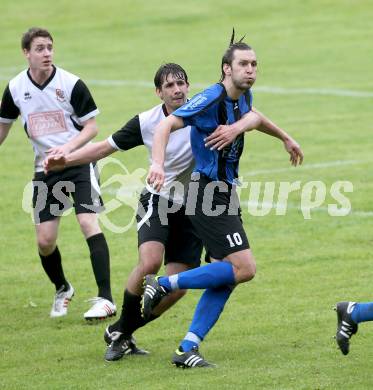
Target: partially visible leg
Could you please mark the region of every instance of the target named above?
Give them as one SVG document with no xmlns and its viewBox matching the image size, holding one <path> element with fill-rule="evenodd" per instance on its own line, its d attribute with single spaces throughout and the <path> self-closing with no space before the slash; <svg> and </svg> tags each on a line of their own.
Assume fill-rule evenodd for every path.
<svg viewBox="0 0 373 390">
<path fill-rule="evenodd" d="M 158 283 L 152 283 L 149 277 L 149 290 L 147 284 L 144 294 L 144 317 L 149 311 L 153 302 L 166 292 L 176 290 L 181 288 L 206 289 L 202 296 L 196 308 L 192 323 L 187 334 L 180 347 L 175 353 L 172 360 L 173 364 L 183 367 L 207 367 L 211 365 L 202 358 L 198 351 L 198 346 L 217 321 L 231 293 L 231 288 L 237 284 L 251 280 L 255 275 L 255 260 L 249 247 L 249 243 L 240 218 L 239 207 L 236 213 L 230 214 L 226 208 L 231 202 L 230 191 L 215 191 L 206 197 L 207 186 L 211 184 L 210 180 L 206 181 L 201 177 L 194 214 L 189 217 L 198 235 L 203 241 L 205 246 L 213 259 L 220 260 L 199 268 L 188 271 L 169 277 L 158 278 Z M 226 211 L 217 216 L 211 217 L 206 212 L 206 199 L 209 203 L 212 197 L 214 207 L 225 206 Z M 153 297 L 146 296 L 148 291 Z"/>
<path fill-rule="evenodd" d="M 353 335 L 357 333 L 358 329 L 358 325 L 360 322 L 371 321 L 373 320 L 373 302 L 362 303 L 350 302 L 346 301 L 337 303 L 335 310 L 336 310 L 337 314 L 337 329 L 335 338 L 338 346 L 343 354 L 346 355 L 349 353 L 350 339 Z"/>
<path fill-rule="evenodd" d="M 185 272 L 180 274 L 175 277 L 169 277 L 170 287 L 176 290 L 182 286 L 188 288 L 207 286 L 198 304 L 189 330 L 180 346 L 176 351 L 172 359 L 172 363 L 178 366 L 184 367 L 206 367 L 212 365 L 199 354 L 198 349 L 200 343 L 217 321 L 231 293 L 233 286 L 228 284 L 224 285 L 218 285 L 228 276 L 223 273 L 228 273 L 236 283 L 241 283 L 250 280 L 254 277 L 256 269 L 254 257 L 249 249 L 246 249 L 227 256 L 227 263 L 232 267 L 222 266 L 225 262 L 215 262 L 207 266 L 199 268 L 206 268 L 202 273 L 200 269 Z M 193 277 L 197 279 L 193 281 Z"/>
<path fill-rule="evenodd" d="M 146 241 L 140 245 L 138 249 L 139 255 L 139 262 L 132 271 L 127 281 L 126 288 L 133 294 L 140 296 L 143 290 L 143 279 L 145 274 L 152 273 L 157 273 L 162 265 L 164 252 L 164 243 L 157 241 Z"/>
<path fill-rule="evenodd" d="M 143 280 L 145 275 L 157 273 L 165 258 L 166 270 L 167 275 L 175 274 L 186 270 L 199 264 L 202 250 L 202 244 L 198 238 L 196 238 L 190 222 L 185 216 L 184 210 L 179 209 L 174 213 L 168 213 L 167 225 L 164 225 L 158 215 L 159 207 L 163 208 L 164 202 L 158 203 L 159 197 L 153 195 L 149 193 L 144 193 L 140 198 L 144 216 L 140 216 L 141 212 L 139 207 L 138 216 L 139 262 L 132 272 L 128 280 L 125 293 L 123 311 L 125 320 L 126 317 L 134 317 L 139 327 L 156 318 L 174 304 L 185 294 L 185 290 L 180 290 L 173 292 L 163 299 L 145 321 L 140 314 L 140 298 L 143 293 Z M 132 307 L 125 309 L 126 302 Z M 152 210 L 151 215 L 147 213 Z M 167 209 L 162 212 L 167 213 Z M 132 332 L 138 328 L 133 328 Z M 134 311 L 137 315 L 133 315 Z"/>
<path fill-rule="evenodd" d="M 162 243 L 155 241 L 149 241 L 140 245 L 139 250 L 139 262 L 130 275 L 124 293 L 123 303 L 121 315 L 118 321 L 108 327 L 105 332 L 104 338 L 107 344 L 110 344 L 105 355 L 105 359 L 109 361 L 121 359 L 126 354 L 147 354 L 147 352 L 136 347 L 132 334 L 139 328 L 151 321 L 155 319 L 174 304 L 185 294 L 185 290 L 179 290 L 174 292 L 165 298 L 155 309 L 148 320 L 144 320 L 141 314 L 141 301 L 142 285 L 144 276 L 150 272 L 157 273 L 163 261 L 164 247 Z M 188 265 L 179 263 L 168 263 L 166 266 L 167 273 L 179 272 L 188 268 Z"/>
<path fill-rule="evenodd" d="M 188 290 L 180 289 L 172 292 L 163 298 L 159 304 L 153 310 L 152 314 L 158 317 L 166 311 L 185 295 Z M 173 262 L 166 265 L 166 275 L 174 275 L 192 268 L 186 264 Z"/>
<path fill-rule="evenodd" d="M 179 347 L 175 352 L 172 359 L 172 363 L 177 366 L 185 368 L 196 367 L 210 367 L 215 365 L 205 360 L 199 353 L 199 345 L 204 339 L 210 330 L 214 326 L 223 310 L 226 303 L 229 298 L 234 287 L 228 286 L 224 286 L 217 288 L 210 288 L 204 291 L 198 303 L 188 332 L 182 341 Z"/>
<path fill-rule="evenodd" d="M 61 257 L 60 253 L 56 244 L 59 222 L 59 218 L 58 218 L 35 225 L 39 255 L 44 269 L 51 281 L 55 284 L 56 292 L 50 315 L 52 317 L 60 317 L 67 314 L 67 307 L 74 294 L 74 290 L 70 283 L 65 278 L 62 266 Z"/>
<path fill-rule="evenodd" d="M 212 288 L 205 290 L 200 299 L 195 310 L 192 322 L 188 332 L 181 343 L 181 350 L 186 352 L 199 347 L 200 342 L 203 341 L 210 330 L 214 326 L 223 310 L 226 303 L 229 298 L 234 287 L 228 286 L 224 286 L 217 288 Z"/>
<path fill-rule="evenodd" d="M 68 289 L 68 284 L 65 278 L 62 266 L 60 253 L 56 243 L 60 218 L 55 218 L 55 219 L 35 225 L 37 242 L 38 250 L 43 268 L 51 281 L 56 286 L 56 291 L 62 288 L 64 289 Z"/>
<path fill-rule="evenodd" d="M 255 275 L 256 269 L 255 260 L 250 249 L 245 249 L 226 256 L 226 261 L 218 261 L 190 270 L 181 273 L 170 277 L 160 277 L 158 280 L 159 285 L 163 287 L 168 291 L 183 289 L 198 289 L 215 288 L 227 285 L 234 285 L 251 280 Z"/>
<path fill-rule="evenodd" d="M 142 355 L 149 353 L 136 347 L 136 345 L 132 335 L 135 330 L 143 326 L 158 316 L 151 316 L 146 322 L 141 315 L 141 298 L 143 278 L 147 272 L 158 272 L 163 260 L 164 246 L 161 242 L 155 241 L 148 241 L 141 244 L 139 248 L 139 262 L 129 276 L 125 289 L 123 299 L 122 309 L 120 317 L 115 323 L 107 327 L 103 338 L 108 345 L 105 355 L 105 360 L 110 361 L 120 360 L 124 355 L 138 354 Z"/>
<path fill-rule="evenodd" d="M 145 321 L 141 317 L 140 307 L 141 295 L 143 291 L 143 277 L 149 272 L 157 272 L 161 266 L 165 250 L 164 243 L 167 242 L 169 231 L 168 227 L 161 224 L 158 214 L 158 206 L 159 196 L 152 194 L 146 190 L 140 195 L 139 204 L 136 217 L 137 221 L 138 243 L 139 260 L 137 264 L 130 274 L 125 288 L 121 315 L 118 321 L 106 330 L 111 331 L 116 330 L 128 336 L 132 334 L 133 330 L 145 324 Z M 105 337 L 107 342 L 107 331 Z"/>
<path fill-rule="evenodd" d="M 214 259 L 223 260 L 203 266 L 169 277 L 160 277 L 157 282 L 166 292 L 179 289 L 199 289 L 216 288 L 227 285 L 235 285 L 252 279 L 255 274 L 255 261 L 251 251 L 247 237 L 243 227 L 238 204 L 236 212 L 229 213 L 231 201 L 236 199 L 234 189 L 226 189 L 221 192 L 217 190 L 218 186 L 212 187 L 213 191 L 211 194 L 211 181 L 205 177 L 201 177 L 196 195 L 197 200 L 192 215 L 188 216 L 197 236 L 202 240 L 209 253 Z M 223 207 L 223 212 L 215 216 L 207 215 L 206 210 L 206 201 L 212 202 L 215 206 Z M 154 286 L 150 287 L 150 292 L 154 291 Z M 144 299 L 147 295 L 145 289 Z"/>
<path fill-rule="evenodd" d="M 162 264 L 164 251 L 164 246 L 161 242 L 155 241 L 148 241 L 141 244 L 139 248 L 139 262 L 132 271 L 128 278 L 124 293 L 122 309 L 121 315 L 117 322 L 113 324 L 109 327 L 109 332 L 118 331 L 127 337 L 131 336 L 134 331 L 148 322 L 144 320 L 141 315 L 141 296 L 143 289 L 142 285 L 144 276 L 148 273 L 158 272 Z M 153 316 L 149 319 L 152 320 L 158 316 Z"/>
<path fill-rule="evenodd" d="M 203 248 L 202 240 L 197 236 L 189 217 L 185 215 L 185 209 L 183 207 L 175 213 L 168 214 L 169 230 L 169 238 L 165 250 L 165 260 L 166 276 L 175 275 L 185 271 L 199 267 L 201 263 L 201 259 Z M 154 307 L 152 314 L 160 315 L 167 310 L 186 294 L 187 289 L 178 289 L 170 293 L 162 299 L 158 305 Z"/>
<path fill-rule="evenodd" d="M 197 289 L 216 288 L 223 285 L 236 284 L 234 274 L 234 270 L 232 264 L 226 261 L 221 261 L 209 264 L 170 276 L 165 276 L 159 277 L 158 281 L 159 285 L 165 289 L 168 292 L 180 289 Z"/>
<path fill-rule="evenodd" d="M 78 213 L 77 218 L 88 245 L 90 252 L 91 263 L 98 289 L 97 297 L 90 299 L 92 306 L 84 315 L 85 320 L 104 319 L 115 315 L 117 310 L 112 298 L 110 280 L 110 259 L 108 246 L 104 234 L 102 233 L 98 223 L 98 216 L 94 213 Z"/>
<path fill-rule="evenodd" d="M 173 274 L 186 270 L 192 266 L 175 261 L 182 261 L 180 253 L 184 255 L 187 262 L 200 258 L 200 254 L 190 256 L 190 250 L 195 249 L 195 244 L 189 241 L 188 234 L 185 234 L 184 214 L 168 214 L 167 225 L 164 225 L 158 215 L 159 205 L 159 197 L 145 192 L 140 198 L 140 205 L 137 216 L 139 248 L 139 262 L 130 275 L 125 289 L 121 318 L 116 323 L 107 328 L 105 335 L 106 343 L 113 339 L 113 332 L 116 340 L 111 342 L 105 356 L 105 360 L 117 360 L 127 353 L 133 353 L 126 342 L 121 342 L 122 339 L 128 340 L 136 329 L 155 319 L 175 303 L 186 293 L 182 290 L 176 291 L 164 299 L 145 320 L 141 314 L 141 296 L 143 292 L 143 280 L 145 275 L 157 273 L 161 266 L 165 256 L 166 274 Z M 188 246 L 188 250 L 184 250 L 183 246 L 179 244 L 180 238 Z M 167 214 L 167 210 L 162 210 Z"/>
<path fill-rule="evenodd" d="M 199 343 L 204 339 L 207 334 L 217 321 L 234 287 L 233 285 L 225 285 L 206 289 L 202 295 L 196 308 L 192 323 L 186 336 L 181 344 L 182 350 L 186 352 L 191 350 L 193 348 L 198 348 Z M 255 273 L 255 262 L 250 250 L 244 250 L 227 256 L 227 259 L 234 265 L 235 279 L 237 281 L 251 280 Z"/>
<path fill-rule="evenodd" d="M 351 315 L 352 320 L 356 323 L 366 322 L 369 321 L 373 321 L 373 302 L 366 302 L 364 303 L 356 303 L 353 307 L 353 309 Z"/>
<path fill-rule="evenodd" d="M 110 259 L 108 246 L 104 235 L 99 227 L 97 214 L 93 213 L 82 213 L 77 215 L 77 219 L 80 225 L 82 232 L 86 239 L 89 248 L 92 267 L 98 289 L 98 296 L 113 302 L 110 283 Z"/>
</svg>

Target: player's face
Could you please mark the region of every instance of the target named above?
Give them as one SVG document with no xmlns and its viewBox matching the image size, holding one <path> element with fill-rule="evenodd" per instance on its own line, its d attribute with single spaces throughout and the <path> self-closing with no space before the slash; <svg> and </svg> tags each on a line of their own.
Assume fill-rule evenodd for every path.
<svg viewBox="0 0 373 390">
<path fill-rule="evenodd" d="M 189 87 L 189 85 L 184 79 L 178 78 L 170 74 L 164 79 L 164 80 L 160 89 L 157 89 L 156 91 L 158 95 L 164 102 L 166 106 L 168 113 L 172 112 L 183 105 L 186 101 Z"/>
<path fill-rule="evenodd" d="M 233 59 L 232 64 L 229 68 L 230 68 L 232 82 L 235 87 L 239 90 L 246 90 L 250 88 L 254 83 L 256 79 L 257 64 L 256 53 L 252 50 L 235 50 Z"/>
<path fill-rule="evenodd" d="M 49 38 L 41 37 L 35 37 L 31 43 L 30 50 L 24 50 L 24 53 L 29 63 L 30 69 L 41 72 L 47 72 L 52 70 L 53 58 L 53 42 Z"/>
</svg>

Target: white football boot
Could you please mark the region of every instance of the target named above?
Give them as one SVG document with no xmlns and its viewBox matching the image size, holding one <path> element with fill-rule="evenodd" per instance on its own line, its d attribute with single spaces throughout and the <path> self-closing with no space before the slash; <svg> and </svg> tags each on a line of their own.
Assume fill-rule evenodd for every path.
<svg viewBox="0 0 373 390">
<path fill-rule="evenodd" d="M 87 320 L 99 319 L 102 320 L 116 315 L 116 311 L 117 311 L 115 304 L 108 300 L 104 298 L 99 297 L 95 297 L 87 301 L 91 302 L 92 306 L 85 314 L 84 312 L 84 318 Z"/>
<path fill-rule="evenodd" d="M 73 286 L 69 283 L 69 289 L 66 291 L 61 291 L 64 287 L 64 286 L 59 290 L 57 291 L 55 295 L 54 300 L 50 314 L 50 317 L 54 318 L 57 317 L 65 316 L 67 313 L 67 309 L 68 305 L 72 298 L 74 294 L 74 290 Z"/>
</svg>

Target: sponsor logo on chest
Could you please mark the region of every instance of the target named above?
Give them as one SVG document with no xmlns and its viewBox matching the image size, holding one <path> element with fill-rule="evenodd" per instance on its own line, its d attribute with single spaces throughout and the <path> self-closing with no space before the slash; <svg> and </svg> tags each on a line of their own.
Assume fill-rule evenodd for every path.
<svg viewBox="0 0 373 390">
<path fill-rule="evenodd" d="M 28 115 L 27 127 L 29 135 L 33 138 L 37 138 L 43 136 L 64 132 L 68 131 L 64 116 L 63 110 L 58 110 L 56 111 L 50 111 L 46 112 L 34 113 Z"/>
</svg>

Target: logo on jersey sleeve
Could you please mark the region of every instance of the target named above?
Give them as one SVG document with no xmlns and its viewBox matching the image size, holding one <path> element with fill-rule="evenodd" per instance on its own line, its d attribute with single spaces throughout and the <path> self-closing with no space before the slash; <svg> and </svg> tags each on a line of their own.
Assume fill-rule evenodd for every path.
<svg viewBox="0 0 373 390">
<path fill-rule="evenodd" d="M 65 100 L 65 95 L 64 91 L 60 89 L 56 89 L 56 96 L 57 100 L 61 102 L 65 102 L 66 98 Z"/>
<path fill-rule="evenodd" d="M 27 129 L 31 138 L 37 138 L 43 136 L 64 132 L 68 131 L 63 112 L 61 109 L 57 111 L 52 111 L 37 113 L 33 113 L 28 115 Z"/>
<path fill-rule="evenodd" d="M 203 104 L 207 99 L 207 97 L 201 94 L 199 94 L 195 96 L 188 102 L 183 106 L 183 109 L 188 110 L 194 110 L 202 106 Z"/>
</svg>

